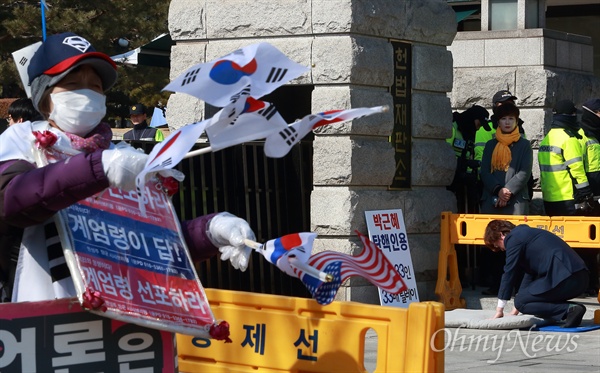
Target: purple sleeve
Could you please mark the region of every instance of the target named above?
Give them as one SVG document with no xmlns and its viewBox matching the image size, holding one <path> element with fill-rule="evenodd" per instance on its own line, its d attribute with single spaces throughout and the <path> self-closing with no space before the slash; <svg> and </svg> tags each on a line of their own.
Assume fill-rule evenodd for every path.
<svg viewBox="0 0 600 373">
<path fill-rule="evenodd" d="M 102 167 L 102 150 L 87 154 L 78 154 L 66 160 L 61 161 L 38 168 L 24 160 L 11 160 L 0 163 L 0 223 L 21 227 L 36 225 L 48 219 L 58 211 L 105 189 L 110 185 Z"/>
<path fill-rule="evenodd" d="M 207 226 L 211 218 L 215 216 L 216 213 L 198 217 L 192 220 L 182 221 L 181 224 L 183 235 L 191 255 L 193 262 L 196 262 L 206 260 L 218 254 L 218 248 L 213 245 L 207 235 Z"/>
</svg>

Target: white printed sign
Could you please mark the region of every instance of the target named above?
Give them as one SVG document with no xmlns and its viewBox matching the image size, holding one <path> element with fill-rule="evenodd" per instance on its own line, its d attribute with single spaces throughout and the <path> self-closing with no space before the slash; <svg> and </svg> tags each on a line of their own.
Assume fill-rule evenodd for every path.
<svg viewBox="0 0 600 373">
<path fill-rule="evenodd" d="M 376 244 L 382 251 L 386 257 L 394 266 L 404 281 L 408 289 L 399 294 L 391 294 L 379 289 L 380 301 L 381 305 L 407 308 L 410 303 L 415 302 L 419 302 L 419 299 L 414 271 L 407 238 L 406 227 L 403 219 L 402 210 L 396 209 L 394 210 L 364 211 L 370 240 Z"/>
</svg>

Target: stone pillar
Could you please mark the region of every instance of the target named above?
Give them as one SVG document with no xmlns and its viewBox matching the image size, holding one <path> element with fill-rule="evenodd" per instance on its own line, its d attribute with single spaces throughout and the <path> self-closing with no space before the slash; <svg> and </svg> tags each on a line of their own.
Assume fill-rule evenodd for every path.
<svg viewBox="0 0 600 373">
<path fill-rule="evenodd" d="M 453 210 L 456 204 L 453 194 L 444 189 L 452 180 L 455 164 L 453 152 L 444 141 L 451 133 L 451 107 L 447 94 L 452 88 L 452 56 L 447 50 L 456 33 L 455 14 L 444 0 L 415 1 L 411 0 L 252 0 L 172 0 L 169 13 L 169 30 L 176 44 L 172 50 L 171 73 L 172 78 L 193 64 L 214 59 L 242 46 L 261 41 L 271 43 L 295 61 L 311 68 L 310 72 L 291 83 L 313 85 L 312 111 L 393 104 L 389 88 L 393 84 L 394 58 L 390 40 L 398 40 L 412 44 L 412 125 L 411 184 L 405 191 L 388 190 L 395 172 L 394 149 L 389 140 L 394 124 L 394 111 L 349 122 L 321 127 L 316 131 L 314 143 L 314 188 L 311 198 L 311 229 L 319 234 L 315 249 L 355 253 L 359 248 L 355 230 L 366 233 L 364 210 L 399 209 L 403 210 L 421 300 L 434 299 L 441 212 Z M 187 95 L 173 94 L 169 101 L 169 123 L 176 127 L 203 118 L 203 105 Z M 379 303 L 377 289 L 357 277 L 339 291 L 337 299 Z"/>
</svg>

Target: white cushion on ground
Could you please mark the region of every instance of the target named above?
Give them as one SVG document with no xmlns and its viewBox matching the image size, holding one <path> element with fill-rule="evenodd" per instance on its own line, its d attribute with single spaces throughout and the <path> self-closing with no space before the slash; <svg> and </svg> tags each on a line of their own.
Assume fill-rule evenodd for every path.
<svg viewBox="0 0 600 373">
<path fill-rule="evenodd" d="M 454 309 L 454 310 L 445 312 L 445 327 L 476 329 L 488 329 L 495 330 L 528 328 L 534 325 L 540 326 L 548 324 L 547 320 L 530 315 L 523 315 L 513 316 L 506 313 L 503 318 L 491 319 L 495 314 L 495 310 Z"/>
</svg>

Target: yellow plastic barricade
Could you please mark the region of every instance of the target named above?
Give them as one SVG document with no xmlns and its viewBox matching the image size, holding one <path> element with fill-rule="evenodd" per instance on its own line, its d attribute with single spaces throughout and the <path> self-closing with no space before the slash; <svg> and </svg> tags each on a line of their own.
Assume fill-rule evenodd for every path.
<svg viewBox="0 0 600 373">
<path fill-rule="evenodd" d="M 465 307 L 465 300 L 461 298 L 462 288 L 458 275 L 455 246 L 457 244 L 484 245 L 483 237 L 488 223 L 496 218 L 510 221 L 515 225 L 526 224 L 532 227 L 548 230 L 560 237 L 573 248 L 579 248 L 600 249 L 600 219 L 596 217 L 528 216 L 508 215 L 460 214 L 453 214 L 449 212 L 443 212 L 441 216 L 440 243 L 440 248 L 438 268 L 438 275 L 435 293 L 448 310 Z M 596 310 L 595 315 L 595 322 L 600 323 L 600 310 Z M 597 299 L 600 303 L 600 293 Z"/>
<path fill-rule="evenodd" d="M 216 318 L 229 321 L 232 343 L 177 335 L 179 368 L 183 372 L 366 372 L 364 365 L 365 335 L 370 328 L 377 332 L 377 363 L 376 372 L 444 372 L 444 332 L 435 332 L 444 328 L 444 309 L 442 303 L 432 302 L 411 303 L 408 309 L 369 305 L 352 302 L 336 302 L 323 306 L 311 299 L 211 289 L 205 289 Z"/>
</svg>

